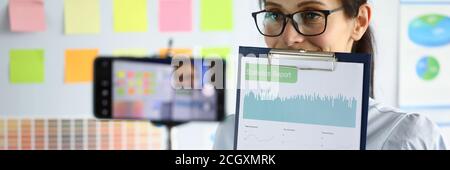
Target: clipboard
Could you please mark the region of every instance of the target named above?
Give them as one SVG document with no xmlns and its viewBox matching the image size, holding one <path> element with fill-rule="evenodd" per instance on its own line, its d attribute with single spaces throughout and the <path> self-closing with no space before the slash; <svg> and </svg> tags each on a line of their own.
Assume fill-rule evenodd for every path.
<svg viewBox="0 0 450 170">
<path fill-rule="evenodd" d="M 303 50 L 288 50 L 252 47 L 239 47 L 239 53 L 235 128 L 234 149 L 239 150 L 318 150 L 323 149 L 366 150 L 367 122 L 371 68 L 371 55 L 367 54 L 334 53 L 328 52 L 311 52 Z M 317 93 L 308 96 L 306 91 L 296 96 L 295 91 L 283 90 L 290 88 L 302 88 L 313 87 L 306 81 L 317 82 L 317 87 L 331 94 L 340 94 L 340 90 L 344 91 L 345 85 L 349 85 L 357 87 L 347 90 L 358 97 L 353 97 L 337 95 L 333 97 L 325 96 Z M 324 110 L 328 108 L 333 108 L 333 114 L 325 114 L 319 111 L 312 116 L 307 111 L 318 103 L 324 106 L 317 110 Z M 244 85 L 262 82 L 268 84 L 268 89 L 262 90 L 258 88 L 243 89 Z M 353 79 L 358 81 L 348 82 L 341 80 L 330 82 L 326 80 L 318 80 L 322 77 L 337 78 L 330 76 L 339 75 L 343 78 Z M 293 95 L 281 97 L 274 94 L 271 86 L 273 82 L 280 85 L 278 94 Z M 282 74 L 291 73 L 295 74 L 296 69 L 298 74 L 289 77 L 298 77 L 297 81 L 282 78 Z M 275 75 L 279 75 L 276 82 L 267 78 Z M 253 70 L 257 69 L 258 75 L 253 77 Z M 351 72 L 349 75 L 343 76 L 344 71 Z M 260 76 L 260 72 L 266 72 L 265 76 Z M 302 113 L 296 113 L 296 107 Z M 346 140 L 353 145 L 345 144 Z M 270 71 L 275 67 L 278 71 Z M 316 112 L 312 108 L 309 112 Z M 282 83 L 294 83 L 286 85 Z M 335 89 L 332 93 L 330 89 Z M 261 62 L 262 64 L 252 62 Z M 346 119 L 341 121 L 337 119 Z M 304 80 L 299 81 L 302 77 Z"/>
</svg>

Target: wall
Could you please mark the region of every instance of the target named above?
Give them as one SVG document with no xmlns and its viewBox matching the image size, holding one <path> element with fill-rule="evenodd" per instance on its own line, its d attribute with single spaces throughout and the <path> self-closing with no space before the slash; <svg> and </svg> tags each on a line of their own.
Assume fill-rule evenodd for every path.
<svg viewBox="0 0 450 170">
<path fill-rule="evenodd" d="M 112 55 L 114 50 L 125 48 L 147 48 L 149 54 L 157 54 L 160 48 L 166 48 L 169 38 L 174 38 L 174 48 L 189 48 L 193 50 L 195 55 L 199 55 L 202 47 L 228 47 L 232 49 L 231 64 L 236 60 L 238 45 L 248 45 L 261 46 L 259 35 L 255 30 L 250 11 L 257 10 L 257 4 L 250 1 L 241 1 L 233 0 L 233 27 L 232 31 L 202 32 L 200 28 L 200 0 L 193 0 L 192 8 L 193 14 L 193 31 L 184 33 L 161 33 L 158 29 L 158 0 L 148 0 L 148 31 L 143 33 L 114 33 L 113 28 L 113 0 L 100 0 L 100 13 L 101 29 L 100 34 L 92 35 L 64 35 L 64 0 L 45 0 L 46 31 L 33 33 L 14 33 L 9 30 L 8 0 L 0 0 L 0 114 L 1 118 L 58 119 L 92 119 L 92 83 L 70 84 L 64 84 L 64 66 L 65 58 L 64 53 L 66 49 L 81 48 L 98 48 L 101 55 Z M 9 51 L 14 48 L 35 49 L 45 49 L 45 81 L 41 84 L 11 84 L 9 80 Z M 179 130 L 181 134 L 187 131 L 196 132 L 199 127 L 207 128 L 206 134 L 199 134 L 199 137 L 191 137 L 194 141 L 178 142 L 196 144 L 196 146 L 181 145 L 177 148 L 201 148 L 206 149 L 211 148 L 211 138 L 217 124 L 195 124 L 189 125 Z M 229 90 L 228 109 L 229 114 L 234 113 L 235 90 Z M 234 81 L 229 81 L 229 85 L 234 85 Z M 205 139 L 205 141 L 195 141 Z"/>
<path fill-rule="evenodd" d="M 10 33 L 7 5 L 8 1 L 2 0 L 0 4 L 0 111 L 2 116 L 12 117 L 63 118 L 92 118 L 92 111 L 91 84 L 66 85 L 63 81 L 64 73 L 64 50 L 68 48 L 99 48 L 102 55 L 110 55 L 113 50 L 120 48 L 148 48 L 149 52 L 156 53 L 159 48 L 165 48 L 169 38 L 175 38 L 175 47 L 186 48 L 192 48 L 197 52 L 203 46 L 232 46 L 233 54 L 237 54 L 238 45 L 255 46 L 264 46 L 263 40 L 254 27 L 250 13 L 258 10 L 257 4 L 253 1 L 239 1 L 235 0 L 233 6 L 234 28 L 232 32 L 220 32 L 204 33 L 199 30 L 199 1 L 195 0 L 193 5 L 194 17 L 193 23 L 194 31 L 190 33 L 159 33 L 157 25 L 157 1 L 148 1 L 149 30 L 145 33 L 114 33 L 112 25 L 112 0 L 101 0 L 101 34 L 93 36 L 64 36 L 64 13 L 62 0 L 47 0 L 45 5 L 47 24 L 47 31 L 40 33 Z M 375 97 L 378 101 L 391 106 L 397 106 L 398 70 L 398 47 L 399 15 L 400 5 L 399 0 L 372 0 L 373 12 L 373 20 L 372 25 L 376 39 Z M 45 83 L 37 85 L 11 85 L 8 80 L 9 66 L 9 52 L 10 48 L 45 48 Z M 234 113 L 234 105 L 235 97 L 234 90 L 230 90 L 228 94 L 228 114 Z M 205 139 L 209 141 L 191 147 L 196 148 L 208 148 L 211 144 L 211 140 Z M 442 115 L 438 116 L 427 111 L 423 111 L 435 120 L 441 119 Z M 186 126 L 194 131 L 203 125 L 192 124 Z M 206 124 L 210 128 L 215 128 L 217 124 Z M 237 55 L 233 55 L 232 61 L 236 62 Z M 186 142 L 195 145 L 195 140 Z M 209 139 L 212 135 L 202 135 Z M 179 130 L 181 134 L 187 130 Z M 180 145 L 179 148 L 190 147 Z M 234 86 L 232 80 L 229 85 Z"/>
</svg>

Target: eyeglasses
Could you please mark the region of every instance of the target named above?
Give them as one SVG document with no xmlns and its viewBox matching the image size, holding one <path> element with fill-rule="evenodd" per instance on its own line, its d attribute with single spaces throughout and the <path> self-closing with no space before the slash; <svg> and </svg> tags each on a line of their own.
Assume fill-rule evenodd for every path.
<svg viewBox="0 0 450 170">
<path fill-rule="evenodd" d="M 328 16 L 335 12 L 344 9 L 341 7 L 333 10 L 313 10 L 301 11 L 291 14 L 286 15 L 280 12 L 275 12 L 264 10 L 258 12 L 252 13 L 254 19 L 259 32 L 264 36 L 273 37 L 277 37 L 281 35 L 284 31 L 289 19 L 291 19 L 293 26 L 298 33 L 304 36 L 315 36 L 323 34 L 326 31 L 327 25 Z"/>
</svg>

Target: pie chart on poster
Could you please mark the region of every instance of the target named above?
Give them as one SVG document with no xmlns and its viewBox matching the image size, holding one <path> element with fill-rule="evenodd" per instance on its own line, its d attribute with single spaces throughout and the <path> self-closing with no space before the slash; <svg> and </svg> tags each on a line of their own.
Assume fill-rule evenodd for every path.
<svg viewBox="0 0 450 170">
<path fill-rule="evenodd" d="M 435 79 L 439 74 L 440 70 L 440 66 L 438 61 L 435 57 L 429 56 L 428 56 L 421 58 L 418 62 L 416 68 L 417 75 L 423 80 L 430 81 Z"/>
<path fill-rule="evenodd" d="M 421 16 L 416 18 L 410 23 L 409 28 L 409 36 L 412 41 L 417 44 L 422 46 L 429 47 L 437 47 L 444 46 L 450 43 L 450 17 L 448 16 L 437 14 L 429 14 Z"/>
</svg>

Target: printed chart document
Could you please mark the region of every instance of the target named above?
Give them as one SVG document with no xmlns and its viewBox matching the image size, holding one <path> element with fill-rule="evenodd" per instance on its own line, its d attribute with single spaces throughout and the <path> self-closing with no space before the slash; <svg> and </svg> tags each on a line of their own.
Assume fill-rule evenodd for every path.
<svg viewBox="0 0 450 170">
<path fill-rule="evenodd" d="M 258 55 L 270 49 L 250 48 L 241 48 L 246 53 L 252 51 L 259 54 L 241 54 L 239 66 L 239 74 L 237 102 L 237 116 L 235 144 L 235 149 L 252 150 L 256 149 L 271 150 L 312 150 L 333 149 L 356 150 L 365 148 L 368 96 L 368 76 L 370 56 L 347 54 L 336 54 L 337 62 L 332 64 L 322 61 L 292 58 L 280 59 L 271 59 Z M 315 70 L 312 68 L 324 68 L 333 66 L 333 71 Z M 351 61 L 357 57 L 357 61 Z M 346 60 L 345 63 L 339 60 Z"/>
</svg>

